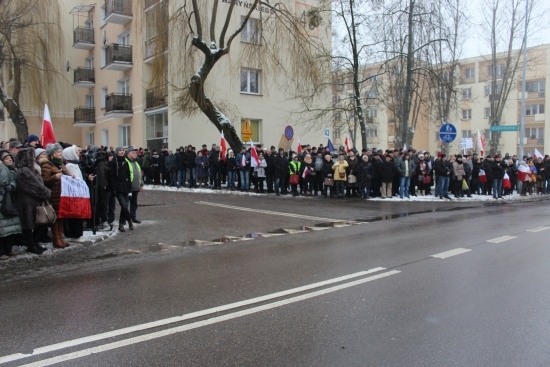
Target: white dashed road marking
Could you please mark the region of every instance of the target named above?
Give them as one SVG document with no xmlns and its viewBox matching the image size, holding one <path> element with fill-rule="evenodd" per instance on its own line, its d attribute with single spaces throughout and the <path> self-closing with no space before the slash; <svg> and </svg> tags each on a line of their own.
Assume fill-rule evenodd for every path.
<svg viewBox="0 0 550 367">
<path fill-rule="evenodd" d="M 517 236 L 510 236 L 506 235 L 506 236 L 499 237 L 492 239 L 486 241 L 486 242 L 493 243 L 499 243 L 503 242 L 517 238 Z"/>
<path fill-rule="evenodd" d="M 540 226 L 542 227 L 532 228 L 534 229 L 525 230 L 528 232 L 538 232 L 549 229 L 550 227 Z"/>
<path fill-rule="evenodd" d="M 431 257 L 435 258 L 444 259 L 453 256 L 457 255 L 471 251 L 471 249 L 458 248 L 453 250 L 448 251 L 433 255 Z"/>
</svg>

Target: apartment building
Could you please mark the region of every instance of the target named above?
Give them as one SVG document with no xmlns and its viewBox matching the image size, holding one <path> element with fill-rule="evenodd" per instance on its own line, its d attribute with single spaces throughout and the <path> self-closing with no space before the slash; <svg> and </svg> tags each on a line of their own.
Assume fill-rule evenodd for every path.
<svg viewBox="0 0 550 367">
<path fill-rule="evenodd" d="M 456 98 L 451 105 L 448 121 L 457 128 L 457 138 L 449 144 L 448 151 L 452 153 L 460 153 L 460 138 L 472 138 L 476 141 L 478 129 L 487 143 L 491 140 L 490 121 L 490 102 L 496 93 L 500 93 L 498 76 L 503 72 L 505 54 L 497 56 L 497 64 L 493 67 L 490 54 L 461 60 L 454 73 L 456 81 L 455 86 Z M 550 137 L 550 132 L 547 126 L 550 122 L 550 116 L 546 118 L 545 109 L 547 99 L 545 91 L 548 76 L 550 72 L 550 45 L 543 45 L 527 49 L 526 99 L 524 153 L 533 157 L 535 149 L 542 153 L 550 153 L 550 148 L 545 150 L 545 143 Z M 365 68 L 363 77 L 367 80 L 361 86 L 362 100 L 368 128 L 368 148 L 394 148 L 395 142 L 395 117 L 388 105 L 388 80 L 392 75 L 376 75 L 380 68 L 374 64 Z M 413 147 L 418 150 L 440 151 L 445 147 L 438 134 L 443 122 L 428 98 L 424 98 L 423 105 L 413 106 L 411 116 L 416 121 L 413 142 Z M 335 78 L 335 86 L 333 90 L 333 106 L 343 107 L 335 109 L 333 124 L 333 143 L 342 144 L 346 135 L 354 136 L 355 118 L 351 107 L 345 107 L 345 103 L 351 104 L 351 83 L 345 76 L 340 75 Z M 522 77 L 520 60 L 503 113 L 499 117 L 500 125 L 519 125 L 521 117 Z M 516 131 L 504 131 L 500 133 L 498 152 L 502 153 L 519 154 L 520 135 L 518 126 Z M 497 76 L 497 91 L 493 93 L 491 85 L 494 72 Z M 447 98 L 447 94 L 436 91 L 429 91 L 437 98 Z M 356 141 L 360 146 L 360 136 Z M 475 146 L 470 151 L 479 149 Z"/>
<path fill-rule="evenodd" d="M 213 124 L 201 113 L 185 117 L 176 111 L 173 101 L 177 97 L 173 87 L 183 80 L 176 77 L 181 63 L 185 63 L 171 39 L 173 32 L 160 33 L 153 23 L 167 21 L 170 12 L 185 1 L 171 0 L 168 7 L 166 0 L 108 0 L 98 3 L 91 0 L 76 1 L 63 21 L 73 25 L 71 37 L 71 72 L 72 86 L 78 99 L 74 105 L 72 129 L 79 128 L 71 140 L 85 145 L 90 144 L 109 146 L 132 146 L 154 149 L 166 146 L 172 149 L 189 144 L 199 147 L 203 144 L 219 143 L 220 134 Z M 319 128 L 312 129 L 298 121 L 289 119 L 289 111 L 299 110 L 300 106 L 287 95 L 285 90 L 266 87 L 276 78 L 283 77 L 251 65 L 234 65 L 229 62 L 221 62 L 208 78 L 215 81 L 210 97 L 216 102 L 223 101 L 222 112 L 227 113 L 240 135 L 246 120 L 250 124 L 252 141 L 266 146 L 281 145 L 296 148 L 296 140 L 312 144 L 326 143 L 325 129 Z M 166 59 L 164 82 L 153 82 L 154 62 L 159 57 Z M 249 9 L 238 1 L 230 26 L 236 27 Z M 256 41 L 250 33 L 244 32 L 239 41 L 233 43 L 231 54 L 238 54 L 242 44 Z M 298 11 L 315 6 L 316 1 L 300 1 L 288 0 L 288 5 Z M 294 139 L 288 141 L 283 134 L 288 124 L 294 128 Z M 317 103 L 323 106 L 330 106 L 330 92 L 321 97 Z M 324 43 L 330 48 L 330 32 L 318 32 Z M 254 23 L 259 15 L 256 11 L 250 21 Z M 229 6 L 229 1 L 222 1 L 219 6 Z M 57 120 L 52 116 L 57 134 Z M 331 128 L 328 120 L 326 128 Z"/>
</svg>

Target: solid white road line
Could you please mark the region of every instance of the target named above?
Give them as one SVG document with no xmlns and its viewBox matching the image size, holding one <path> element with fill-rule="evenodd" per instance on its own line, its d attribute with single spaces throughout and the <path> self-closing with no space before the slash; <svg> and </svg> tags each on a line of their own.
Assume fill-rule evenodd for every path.
<svg viewBox="0 0 550 367">
<path fill-rule="evenodd" d="M 20 367 L 32 367 L 53 365 L 62 362 L 79 358 L 93 354 L 100 353 L 130 345 L 155 339 L 178 333 L 214 324 L 236 318 L 279 307 L 327 294 L 389 276 L 400 273 L 400 271 L 394 270 L 358 280 L 298 296 L 236 312 L 185 325 L 172 328 L 106 344 L 58 356 L 27 364 Z"/>
<path fill-rule="evenodd" d="M 517 236 L 511 236 L 508 235 L 504 236 L 488 240 L 485 242 L 494 243 L 499 243 L 503 242 L 517 238 Z"/>
<path fill-rule="evenodd" d="M 235 206 L 216 203 L 200 201 L 196 204 L 215 206 L 223 208 L 231 209 L 235 210 L 248 211 L 255 213 L 274 215 L 311 220 L 329 222 L 344 222 L 347 220 L 318 217 L 304 215 L 294 214 L 292 213 L 278 212 L 258 209 L 242 207 Z"/>
<path fill-rule="evenodd" d="M 456 249 L 448 251 L 433 255 L 430 257 L 444 259 L 449 257 L 457 255 L 471 251 L 471 249 L 459 248 Z"/>
<path fill-rule="evenodd" d="M 532 228 L 534 229 L 525 230 L 528 232 L 538 232 L 549 229 L 550 227 L 544 226 L 540 226 L 542 227 Z"/>
<path fill-rule="evenodd" d="M 174 317 L 164 319 L 120 329 L 76 339 L 47 346 L 34 349 L 32 354 L 27 354 L 19 353 L 0 357 L 0 364 L 34 356 L 83 344 L 109 338 L 131 333 L 191 319 L 250 305 L 301 292 L 331 284 L 355 278 L 381 271 L 386 270 L 383 266 L 375 268 L 311 284 L 287 290 L 233 303 Z"/>
</svg>

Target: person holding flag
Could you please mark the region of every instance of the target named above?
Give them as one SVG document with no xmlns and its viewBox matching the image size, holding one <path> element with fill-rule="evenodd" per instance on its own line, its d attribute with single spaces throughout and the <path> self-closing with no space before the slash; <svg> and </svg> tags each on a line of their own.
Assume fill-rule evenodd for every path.
<svg viewBox="0 0 550 367">
<path fill-rule="evenodd" d="M 256 193 L 264 193 L 264 188 L 263 188 L 265 177 L 266 179 L 266 173 L 265 169 L 267 166 L 266 159 L 265 161 L 263 153 L 259 153 L 256 158 L 251 158 L 255 165 L 253 173 L 256 179 L 255 190 Z M 251 148 L 251 156 L 255 155 L 256 152 L 254 148 Z"/>
<path fill-rule="evenodd" d="M 250 176 L 251 158 L 250 153 L 247 152 L 246 147 L 243 146 L 240 153 L 237 154 L 236 160 L 238 167 L 239 171 L 240 183 L 240 191 L 249 191 L 250 187 Z"/>
<path fill-rule="evenodd" d="M 315 166 L 314 168 L 314 163 L 310 154 L 309 153 L 305 155 L 303 162 L 303 169 L 301 177 L 302 179 L 302 191 L 305 196 L 312 196 L 313 192 L 314 181 L 316 177 Z"/>
</svg>

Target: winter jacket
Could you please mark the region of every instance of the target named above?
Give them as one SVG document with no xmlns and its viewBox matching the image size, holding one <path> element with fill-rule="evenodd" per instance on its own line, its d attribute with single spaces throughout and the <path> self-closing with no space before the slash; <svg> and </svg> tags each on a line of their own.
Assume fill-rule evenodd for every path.
<svg viewBox="0 0 550 367">
<path fill-rule="evenodd" d="M 44 181 L 44 183 L 51 191 L 50 201 L 57 214 L 59 210 L 59 206 L 61 191 L 61 178 L 56 177 L 57 173 L 61 173 L 66 175 L 70 175 L 69 174 L 64 164 L 62 164 L 61 169 L 59 168 L 52 162 L 46 158 L 40 160 L 42 167 L 42 178 Z"/>
<path fill-rule="evenodd" d="M 331 159 L 327 161 L 327 160 L 323 158 L 323 162 L 322 173 L 323 178 L 329 177 L 329 174 L 331 178 L 332 177 L 334 173 L 332 167 L 334 164 L 335 163 Z"/>
<path fill-rule="evenodd" d="M 347 181 L 347 176 L 348 162 L 344 160 L 342 163 L 337 162 L 332 166 L 333 172 L 334 170 L 333 179 L 336 181 Z M 343 177 L 339 177 L 341 173 L 344 173 Z"/>
<path fill-rule="evenodd" d="M 270 155 L 266 154 L 265 156 L 265 160 L 267 165 L 265 169 L 267 175 L 268 174 L 274 174 L 275 172 L 275 161 L 276 157 L 273 153 Z"/>
<path fill-rule="evenodd" d="M 204 156 L 198 156 L 195 158 L 196 176 L 198 178 L 204 178 L 208 177 L 208 157 L 203 155 Z"/>
<path fill-rule="evenodd" d="M 173 172 L 177 171 L 177 168 L 176 155 L 172 154 L 167 156 L 165 161 L 166 165 L 166 171 L 169 172 Z"/>
<path fill-rule="evenodd" d="M 185 164 L 187 168 L 194 168 L 195 166 L 195 159 L 197 156 L 196 152 L 192 151 L 189 151 L 185 153 Z"/>
<path fill-rule="evenodd" d="M 409 158 L 408 163 L 407 162 L 407 161 L 401 158 L 399 158 L 396 163 L 396 167 L 401 177 L 411 177 L 414 175 L 415 171 L 415 165 L 413 160 Z M 407 168 L 406 164 L 409 164 L 408 165 L 408 171 L 407 173 Z"/>
<path fill-rule="evenodd" d="M 492 162 L 492 167 L 491 165 L 492 171 L 493 179 L 502 179 L 504 178 L 506 166 L 504 162 L 502 161 L 498 162 L 496 160 Z"/>
<path fill-rule="evenodd" d="M 243 157 L 243 153 L 238 153 L 236 157 L 237 164 L 240 170 L 245 171 L 250 169 L 250 153 L 246 152 L 248 153 L 244 153 L 245 160 L 246 164 L 244 166 L 242 165 Z"/>
<path fill-rule="evenodd" d="M 258 167 L 254 167 L 254 172 L 256 172 L 256 177 L 263 178 L 267 177 L 266 176 L 265 168 L 267 167 L 267 164 L 264 158 L 260 162 Z"/>
<path fill-rule="evenodd" d="M 380 165 L 379 167 L 380 171 L 380 178 L 382 182 L 392 182 L 394 176 L 397 171 L 397 169 L 392 159 L 388 162 L 384 160 Z"/>
<path fill-rule="evenodd" d="M 177 170 L 180 171 L 180 170 L 182 171 L 186 169 L 185 153 L 183 152 L 179 152 L 175 154 L 176 158 L 176 162 Z"/>
<path fill-rule="evenodd" d="M 456 180 L 461 180 L 464 178 L 465 174 L 464 164 L 461 162 L 456 161 L 452 163 L 453 167 L 453 178 L 458 179 Z"/>
<path fill-rule="evenodd" d="M 233 157 L 227 157 L 225 162 L 227 169 L 228 172 L 237 170 L 237 166 L 236 159 L 233 155 Z"/>
<path fill-rule="evenodd" d="M 142 167 L 143 169 L 147 169 L 151 168 L 151 153 L 149 152 L 145 152 L 143 156 L 142 163 Z"/>
<path fill-rule="evenodd" d="M 35 228 L 36 209 L 43 201 L 51 199 L 51 190 L 45 186 L 41 176 L 37 172 L 34 167 L 34 149 L 21 149 L 17 154 L 15 163 L 17 168 L 16 181 L 17 188 L 16 193 L 16 198 L 18 206 L 20 223 L 23 230 L 31 230 Z"/>
<path fill-rule="evenodd" d="M 130 173 L 127 161 L 126 161 L 125 157 L 120 157 L 116 156 L 109 164 L 109 166 L 111 181 L 114 186 L 116 192 L 122 194 L 129 194 L 132 189 L 132 183 L 130 179 Z"/>
<path fill-rule="evenodd" d="M 274 168 L 275 177 L 280 179 L 284 179 L 286 176 L 288 171 L 287 169 L 289 165 L 288 159 L 286 158 L 282 155 L 277 155 L 274 160 L 274 162 L 275 170 Z"/>
<path fill-rule="evenodd" d="M 450 177 L 450 173 L 452 173 L 452 166 L 451 162 L 447 161 L 440 160 L 436 160 L 434 164 L 434 170 L 435 174 L 439 177 Z"/>
<path fill-rule="evenodd" d="M 17 205 L 17 200 L 15 196 L 16 187 L 17 187 L 15 170 L 3 164 L 0 164 L 0 206 L 2 205 L 4 197 L 7 191 L 11 192 L 12 197 L 15 199 L 15 205 Z M 0 211 L 0 237 L 5 237 L 12 234 L 21 233 L 22 230 L 19 217 L 18 215 L 12 217 L 4 216 Z"/>
<path fill-rule="evenodd" d="M 372 182 L 372 181 L 374 174 L 374 170 L 373 166 L 371 162 L 363 162 L 359 165 L 358 172 L 358 179 L 360 183 L 366 184 Z"/>
</svg>

